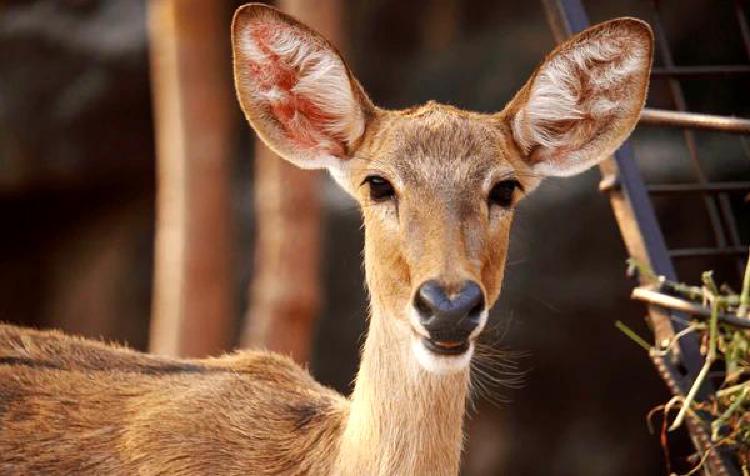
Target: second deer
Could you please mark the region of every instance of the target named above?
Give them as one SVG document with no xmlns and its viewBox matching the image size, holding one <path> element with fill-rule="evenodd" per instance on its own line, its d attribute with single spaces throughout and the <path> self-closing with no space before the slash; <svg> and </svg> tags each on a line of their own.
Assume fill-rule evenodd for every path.
<svg viewBox="0 0 750 476">
<path fill-rule="evenodd" d="M 265 352 L 247 351 L 208 360 L 174 360 L 59 334 L 0 325 L 0 474 L 172 474 L 457 475 L 462 451 L 464 413 L 475 341 L 486 323 L 488 310 L 499 297 L 515 205 L 547 176 L 565 176 L 584 171 L 612 153 L 633 130 L 645 100 L 652 57 L 652 32 L 644 22 L 627 18 L 608 21 L 580 33 L 553 50 L 504 110 L 484 115 L 434 103 L 396 112 L 375 107 L 335 49 L 319 34 L 285 14 L 260 4 L 248 4 L 236 11 L 232 33 L 236 89 L 242 109 L 258 135 L 283 158 L 303 168 L 324 168 L 360 203 L 365 227 L 365 270 L 372 303 L 368 332 L 353 393 L 348 399 L 316 383 L 308 373 L 284 357 Z"/>
</svg>

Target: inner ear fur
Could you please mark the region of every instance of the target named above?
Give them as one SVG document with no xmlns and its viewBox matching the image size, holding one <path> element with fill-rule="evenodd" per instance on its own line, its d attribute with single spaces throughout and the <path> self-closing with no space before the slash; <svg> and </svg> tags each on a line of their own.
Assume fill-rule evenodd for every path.
<svg viewBox="0 0 750 476">
<path fill-rule="evenodd" d="M 320 34 L 290 16 L 263 4 L 246 4 L 235 12 L 232 27 L 232 44 L 235 85 L 239 101 L 246 118 L 264 142 L 282 157 L 304 168 L 329 168 L 337 165 L 339 160 L 347 158 L 362 136 L 368 121 L 374 112 L 374 107 L 334 46 Z"/>
<path fill-rule="evenodd" d="M 587 169 L 612 154 L 634 129 L 645 102 L 653 53 L 653 34 L 647 23 L 634 18 L 618 18 L 592 27 L 568 39 L 547 56 L 528 81 L 500 115 L 506 121 L 516 144 L 527 162 L 541 175 L 572 175 Z"/>
</svg>

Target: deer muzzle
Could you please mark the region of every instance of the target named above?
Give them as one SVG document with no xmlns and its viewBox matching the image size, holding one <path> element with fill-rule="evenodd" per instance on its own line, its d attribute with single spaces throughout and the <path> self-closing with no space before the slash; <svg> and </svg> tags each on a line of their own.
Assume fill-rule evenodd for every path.
<svg viewBox="0 0 750 476">
<path fill-rule="evenodd" d="M 447 291 L 447 287 L 436 280 L 428 280 L 419 286 L 415 295 L 413 304 L 419 316 L 419 323 L 430 336 L 423 339 L 423 343 L 427 349 L 437 354 L 446 355 L 458 355 L 467 351 L 470 346 L 470 339 L 482 323 L 485 300 L 481 287 L 475 281 L 464 281 L 457 292 L 450 295 Z"/>
</svg>

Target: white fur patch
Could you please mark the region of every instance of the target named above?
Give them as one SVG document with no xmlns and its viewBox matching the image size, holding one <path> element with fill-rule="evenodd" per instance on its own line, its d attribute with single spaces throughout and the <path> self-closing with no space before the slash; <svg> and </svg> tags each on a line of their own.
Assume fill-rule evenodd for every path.
<svg viewBox="0 0 750 476">
<path fill-rule="evenodd" d="M 467 368 L 473 355 L 474 349 L 474 344 L 472 341 L 469 348 L 465 353 L 454 356 L 448 356 L 438 355 L 430 351 L 425 347 L 420 338 L 413 336 L 411 343 L 412 351 L 417 361 L 422 368 L 427 371 L 439 375 L 446 375 L 458 372 Z"/>
<path fill-rule="evenodd" d="M 484 309 L 480 315 L 480 322 L 471 334 L 469 338 L 470 344 L 469 349 L 464 353 L 460 355 L 450 356 L 439 355 L 432 352 L 426 348 L 422 342 L 422 337 L 429 337 L 429 334 L 420 323 L 419 315 L 414 307 L 410 304 L 407 309 L 407 315 L 412 329 L 415 334 L 411 339 L 411 344 L 412 352 L 417 362 L 425 370 L 440 375 L 444 375 L 454 373 L 464 369 L 470 364 L 474 349 L 474 339 L 481 333 L 485 326 L 488 318 L 488 311 Z"/>
</svg>

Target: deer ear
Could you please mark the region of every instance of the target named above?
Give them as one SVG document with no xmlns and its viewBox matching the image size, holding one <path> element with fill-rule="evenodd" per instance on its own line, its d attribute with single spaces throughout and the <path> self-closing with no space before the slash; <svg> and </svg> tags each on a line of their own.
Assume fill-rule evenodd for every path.
<svg viewBox="0 0 750 476">
<path fill-rule="evenodd" d="M 631 18 L 620 18 L 594 26 L 569 39 L 549 55 L 503 112 L 502 116 L 508 121 L 515 142 L 532 168 L 541 175 L 566 176 L 582 172 L 612 154 L 628 136 L 635 126 L 645 101 L 653 52 L 653 37 L 650 27 L 643 21 Z"/>
<path fill-rule="evenodd" d="M 240 103 L 246 117 L 262 140 L 279 155 L 303 168 L 331 168 L 347 157 L 364 132 L 366 123 L 374 108 L 334 47 L 321 35 L 289 16 L 262 4 L 248 4 L 239 8 L 234 15 L 232 30 L 232 41 L 235 85 Z"/>
</svg>

